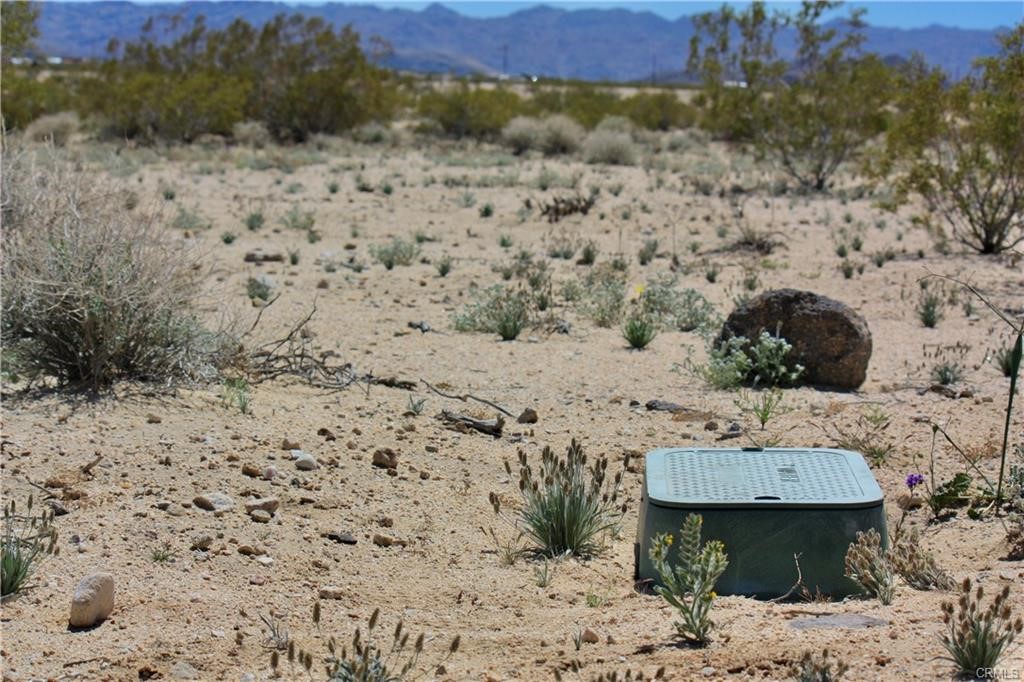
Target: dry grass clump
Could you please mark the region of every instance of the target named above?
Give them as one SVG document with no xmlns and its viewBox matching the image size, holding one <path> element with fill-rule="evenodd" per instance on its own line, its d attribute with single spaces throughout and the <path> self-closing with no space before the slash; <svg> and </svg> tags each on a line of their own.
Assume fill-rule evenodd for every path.
<svg viewBox="0 0 1024 682">
<path fill-rule="evenodd" d="M 556 114 L 542 120 L 527 116 L 516 116 L 502 129 L 502 141 L 517 155 L 533 150 L 538 150 L 552 156 L 573 153 L 579 149 L 584 133 L 583 128 L 574 120 L 566 115 Z"/>
<path fill-rule="evenodd" d="M 74 112 L 61 112 L 54 114 L 50 114 L 39 117 L 26 127 L 25 136 L 30 140 L 44 143 L 48 142 L 58 147 L 63 147 L 74 134 L 78 132 L 80 125 L 79 116 Z"/>
<path fill-rule="evenodd" d="M 237 144 L 255 149 L 263 149 L 271 144 L 271 137 L 266 125 L 260 121 L 243 121 L 234 124 L 232 128 L 232 137 Z"/>
<path fill-rule="evenodd" d="M 7 147 L 3 160 L 2 207 L 4 231 L 2 265 L 5 291 L 2 304 L 3 344 L 8 356 L 8 368 L 32 377 L 49 375 L 62 384 L 73 384 L 96 390 L 122 378 L 165 382 L 176 378 L 212 376 L 227 357 L 225 337 L 205 330 L 192 309 L 198 292 L 196 262 L 183 241 L 164 230 L 157 212 L 126 208 L 127 190 L 93 173 L 74 166 L 51 148 L 32 152 Z"/>
<path fill-rule="evenodd" d="M 594 164 L 623 165 L 633 165 L 636 160 L 636 151 L 631 137 L 628 133 L 609 130 L 595 130 L 586 137 L 583 143 L 583 155 L 587 163 Z"/>
</svg>

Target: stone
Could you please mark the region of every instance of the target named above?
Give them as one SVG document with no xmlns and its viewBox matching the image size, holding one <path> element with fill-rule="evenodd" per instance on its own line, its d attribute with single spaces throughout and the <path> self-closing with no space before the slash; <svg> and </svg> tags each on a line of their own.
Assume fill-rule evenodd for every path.
<svg viewBox="0 0 1024 682">
<path fill-rule="evenodd" d="M 845 304 L 812 292 L 792 289 L 778 289 L 765 292 L 735 309 L 726 319 L 716 344 L 735 336 L 742 336 L 752 341 L 763 331 L 785 338 L 792 346 L 785 363 L 791 370 L 797 363 L 805 367 L 798 383 L 852 391 L 864 383 L 872 350 L 872 337 L 865 319 Z"/>
<path fill-rule="evenodd" d="M 254 522 L 261 523 L 269 523 L 273 517 L 271 513 L 266 511 L 262 509 L 255 509 L 250 513 L 250 517 Z"/>
<path fill-rule="evenodd" d="M 379 468 L 393 469 L 397 469 L 398 463 L 398 454 L 389 448 L 382 448 L 375 451 L 372 457 L 372 465 Z"/>
<path fill-rule="evenodd" d="M 170 673 L 171 679 L 182 680 L 197 680 L 201 679 L 201 673 L 194 667 L 186 661 L 177 661 L 171 668 Z"/>
<path fill-rule="evenodd" d="M 393 545 L 395 541 L 389 536 L 381 534 L 374 534 L 372 540 L 375 545 L 382 547 L 389 547 Z"/>
<path fill-rule="evenodd" d="M 582 641 L 586 643 L 595 644 L 599 642 L 600 640 L 597 634 L 589 628 L 585 628 L 581 636 Z"/>
<path fill-rule="evenodd" d="M 190 550 L 208 551 L 213 544 L 214 538 L 208 534 L 203 534 L 193 537 Z"/>
<path fill-rule="evenodd" d="M 115 585 L 113 575 L 109 573 L 98 572 L 85 577 L 78 583 L 72 599 L 69 622 L 70 627 L 90 627 L 103 621 L 111 614 L 114 604 Z"/>
<path fill-rule="evenodd" d="M 517 423 L 522 424 L 534 424 L 538 422 L 538 413 L 532 408 L 528 407 L 521 413 L 517 420 Z"/>
<path fill-rule="evenodd" d="M 301 450 L 296 449 L 292 449 L 290 453 L 297 469 L 301 471 L 309 471 L 317 469 L 319 465 L 316 459 L 311 455 Z"/>
<path fill-rule="evenodd" d="M 832 614 L 816 617 L 797 618 L 789 622 L 789 627 L 800 630 L 829 629 L 857 629 L 889 625 L 889 622 L 883 619 L 857 614 L 840 614 Z"/>
<path fill-rule="evenodd" d="M 265 550 L 259 545 L 254 546 L 242 544 L 237 549 L 237 553 L 247 556 L 259 556 L 265 554 Z"/>
<path fill-rule="evenodd" d="M 146 422 L 150 424 L 158 424 L 162 423 L 162 417 L 152 413 L 146 414 Z"/>
<path fill-rule="evenodd" d="M 193 504 L 197 507 L 206 511 L 223 512 L 230 510 L 234 507 L 234 502 L 232 498 L 225 494 L 220 492 L 209 492 L 196 496 L 193 500 Z"/>
<path fill-rule="evenodd" d="M 246 501 L 244 505 L 246 512 L 251 514 L 253 511 L 262 510 L 271 514 L 276 513 L 281 501 L 276 497 L 269 497 L 267 498 L 256 498 Z"/>
<path fill-rule="evenodd" d="M 290 440 L 287 437 L 282 440 L 281 450 L 288 451 L 297 450 L 301 448 L 299 442 Z"/>
<path fill-rule="evenodd" d="M 319 590 L 319 597 L 323 599 L 340 600 L 344 598 L 345 594 L 344 590 L 341 588 L 328 586 L 330 587 L 324 587 Z"/>
<path fill-rule="evenodd" d="M 242 465 L 242 474 L 249 477 L 254 478 L 260 478 L 262 475 L 262 470 L 258 466 L 248 463 Z"/>
<path fill-rule="evenodd" d="M 329 531 L 323 536 L 335 542 L 342 544 L 353 545 L 357 544 L 357 540 L 351 533 L 343 531 Z"/>
</svg>

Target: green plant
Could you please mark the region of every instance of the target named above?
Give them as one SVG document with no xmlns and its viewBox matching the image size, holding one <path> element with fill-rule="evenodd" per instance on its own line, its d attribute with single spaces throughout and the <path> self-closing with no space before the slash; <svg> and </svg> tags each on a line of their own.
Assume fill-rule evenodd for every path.
<svg viewBox="0 0 1024 682">
<path fill-rule="evenodd" d="M 885 555 L 885 549 L 882 545 L 882 538 L 874 528 L 864 532 L 857 532 L 856 541 L 850 544 L 845 557 L 845 575 L 859 585 L 862 590 L 869 595 L 878 598 L 883 605 L 890 605 L 895 593 L 895 575 Z"/>
<path fill-rule="evenodd" d="M 156 548 L 151 552 L 150 559 L 155 563 L 173 562 L 177 557 L 177 552 L 173 548 L 169 542 L 164 542 L 161 546 Z"/>
<path fill-rule="evenodd" d="M 170 223 L 172 227 L 179 230 L 192 232 L 209 228 L 211 224 L 201 213 L 197 206 L 190 209 L 180 205 Z"/>
<path fill-rule="evenodd" d="M 596 130 L 587 135 L 583 142 L 583 157 L 588 164 L 633 165 L 636 160 L 636 152 L 631 137 L 628 133 L 616 132 L 608 130 Z"/>
<path fill-rule="evenodd" d="M 266 302 L 269 300 L 273 292 L 273 285 L 270 279 L 264 276 L 257 277 L 252 277 L 248 278 L 246 286 L 247 295 L 251 299 L 257 299 Z"/>
<path fill-rule="evenodd" d="M 828 650 L 824 649 L 820 657 L 816 656 L 809 651 L 804 653 L 799 664 L 792 667 L 790 671 L 790 677 L 798 682 L 839 682 L 848 671 L 848 666 L 841 660 L 836 662 L 834 667 Z"/>
<path fill-rule="evenodd" d="M 581 302 L 581 311 L 598 326 L 607 328 L 617 325 L 621 318 L 625 304 L 626 290 L 625 278 L 620 271 L 613 268 L 598 267 L 589 272 L 584 279 L 584 297 Z"/>
<path fill-rule="evenodd" d="M 301 252 L 297 249 L 288 249 L 288 261 L 290 265 L 295 266 L 299 264 L 301 256 Z"/>
<path fill-rule="evenodd" d="M 39 515 L 33 515 L 33 498 L 29 496 L 26 514 L 18 514 L 14 499 L 4 507 L 3 518 L 3 535 L 0 541 L 0 596 L 6 597 L 21 591 L 45 557 L 58 554 L 56 529 L 53 524 L 53 512 L 45 512 Z"/>
<path fill-rule="evenodd" d="M 732 337 L 719 344 L 712 344 L 709 350 L 708 362 L 704 365 L 695 367 L 697 374 L 712 387 L 726 390 L 736 388 L 745 382 L 752 369 L 752 361 L 744 350 L 747 342 L 745 337 Z"/>
<path fill-rule="evenodd" d="M 752 414 L 757 420 L 762 430 L 764 430 L 768 422 L 774 417 L 789 410 L 781 406 L 784 399 L 783 393 L 778 387 L 763 391 L 758 391 L 755 398 L 747 391 L 741 391 L 738 399 L 733 402 L 744 414 Z"/>
<path fill-rule="evenodd" d="M 837 448 L 859 452 L 865 455 L 876 465 L 882 464 L 894 447 L 893 443 L 885 438 L 885 433 L 891 423 L 891 419 L 882 408 L 875 406 L 861 412 L 852 428 L 847 428 L 837 423 L 833 425 Z"/>
<path fill-rule="evenodd" d="M 340 184 L 336 181 L 330 181 L 327 185 L 328 192 L 333 195 L 333 194 L 337 194 L 340 189 Z"/>
<path fill-rule="evenodd" d="M 550 447 L 543 448 L 539 469 L 534 471 L 524 450 L 519 452 L 519 487 L 522 503 L 510 523 L 538 546 L 540 553 L 551 558 L 567 554 L 584 557 L 598 554 L 602 548 L 601 541 L 604 535 L 618 530 L 626 505 L 617 503 L 622 481 L 622 472 L 617 473 L 613 480 L 608 480 L 608 459 L 603 457 L 595 459 L 591 465 L 581 445 L 573 439 L 564 457 L 557 456 Z M 500 498 L 492 491 L 490 501 L 496 514 L 502 514 Z M 506 460 L 505 469 L 511 475 L 511 467 Z"/>
<path fill-rule="evenodd" d="M 237 235 L 235 233 L 228 231 L 222 232 L 221 238 L 222 242 L 226 245 L 230 245 L 237 239 Z"/>
<path fill-rule="evenodd" d="M 959 363 L 946 361 L 936 364 L 931 371 L 931 377 L 934 382 L 943 386 L 948 386 L 960 382 L 963 377 L 963 368 Z"/>
<path fill-rule="evenodd" d="M 982 671 L 996 670 L 1003 655 L 1024 627 L 1021 618 L 1013 619 L 1009 601 L 1010 586 L 1006 585 L 995 597 L 986 609 L 981 608 L 985 589 L 980 585 L 973 591 L 970 578 L 965 578 L 960 589 L 960 597 L 956 606 L 950 602 L 942 602 L 943 622 L 948 626 L 948 631 L 942 635 L 941 642 L 961 675 L 975 677 Z"/>
<path fill-rule="evenodd" d="M 659 244 L 657 239 L 650 239 L 645 241 L 638 253 L 638 260 L 641 265 L 646 265 L 652 261 L 656 257 Z"/>
<path fill-rule="evenodd" d="M 32 154 L 8 147 L 3 155 L 2 194 L 4 296 L 2 302 L 2 337 L 4 349 L 16 356 L 25 376 L 54 376 L 60 384 L 76 384 L 97 391 L 121 378 L 165 382 L 176 379 L 211 377 L 236 354 L 237 346 L 227 335 L 206 330 L 195 312 L 200 287 L 195 254 L 181 236 L 164 229 L 158 214 L 125 210 L 119 201 L 111 201 L 121 187 L 102 174 L 87 172 L 46 149 Z"/>
<path fill-rule="evenodd" d="M 477 293 L 473 301 L 466 305 L 463 310 L 454 316 L 453 323 L 457 331 L 474 331 L 496 333 L 504 340 L 513 340 L 530 323 L 531 297 L 526 291 L 507 289 L 499 284 Z"/>
<path fill-rule="evenodd" d="M 176 197 L 176 190 L 172 187 L 163 187 L 162 194 L 163 200 L 169 201 L 173 201 Z"/>
<path fill-rule="evenodd" d="M 395 265 L 409 266 L 420 253 L 420 247 L 413 241 L 409 241 L 396 237 L 387 245 L 371 245 L 370 250 L 372 256 L 388 270 L 394 269 Z"/>
<path fill-rule="evenodd" d="M 945 511 L 968 504 L 971 498 L 969 492 L 972 478 L 964 472 L 959 472 L 951 479 L 935 487 L 925 498 L 934 516 L 939 516 Z"/>
<path fill-rule="evenodd" d="M 942 293 L 928 288 L 925 288 L 921 290 L 916 309 L 917 314 L 919 319 L 924 326 L 928 328 L 935 328 L 943 316 L 944 301 Z"/>
<path fill-rule="evenodd" d="M 414 399 L 411 395 L 408 397 L 407 412 L 414 416 L 418 416 L 422 414 L 427 400 L 426 398 Z"/>
<path fill-rule="evenodd" d="M 450 255 L 445 254 L 437 260 L 434 265 L 437 272 L 440 277 L 446 277 L 451 272 L 453 260 Z"/>
<path fill-rule="evenodd" d="M 673 535 L 666 533 L 657 535 L 653 540 L 649 553 L 661 583 L 653 589 L 679 612 L 681 620 L 675 623 L 676 631 L 682 636 L 700 645 L 707 644 L 714 624 L 709 616 L 715 596 L 714 585 L 728 565 L 724 544 L 716 539 L 701 544 L 702 516 L 690 513 L 684 520 L 679 535 L 678 558 L 674 565 L 669 562 L 669 550 L 673 542 Z"/>
<path fill-rule="evenodd" d="M 513 244 L 513 238 L 509 235 L 503 234 L 499 236 L 499 246 L 504 249 L 510 248 Z"/>
<path fill-rule="evenodd" d="M 994 364 L 996 365 L 1005 377 L 1010 377 L 1014 375 L 1014 353 L 1012 348 L 1008 347 L 997 349 L 993 357 Z"/>
<path fill-rule="evenodd" d="M 256 231 L 263 227 L 265 223 L 265 218 L 262 210 L 256 210 L 247 213 L 243 221 L 246 227 L 251 231 Z"/>
<path fill-rule="evenodd" d="M 488 218 L 494 215 L 494 208 L 490 201 L 481 206 L 479 210 L 479 214 L 481 218 Z"/>
<path fill-rule="evenodd" d="M 919 531 L 915 528 L 908 532 L 901 529 L 895 532 L 886 555 L 886 559 L 896 574 L 913 589 L 925 591 L 934 589 L 943 590 L 953 590 L 956 584 L 948 572 L 939 567 L 933 555 L 923 548 Z"/>
<path fill-rule="evenodd" d="M 534 568 L 534 581 L 537 586 L 541 588 L 546 588 L 550 585 L 554 577 L 554 571 L 551 567 L 552 565 L 550 561 L 546 558 L 542 560 L 540 565 Z"/>
<path fill-rule="evenodd" d="M 661 324 L 669 328 L 687 332 L 696 330 L 700 332 L 708 331 L 720 324 L 720 320 L 713 306 L 698 290 L 690 288 L 678 289 L 678 277 L 663 273 L 649 279 L 642 288 L 639 301 L 644 312 L 652 316 Z"/>
<path fill-rule="evenodd" d="M 225 406 L 233 406 L 237 408 L 241 414 L 249 414 L 251 407 L 251 391 L 249 383 L 246 379 L 239 377 L 230 377 L 224 379 L 222 386 L 222 401 Z"/>
<path fill-rule="evenodd" d="M 638 350 L 643 350 L 654 339 L 657 334 L 657 324 L 649 317 L 642 312 L 638 312 L 629 316 L 624 324 L 622 332 L 624 337 L 632 348 Z"/>
<path fill-rule="evenodd" d="M 599 252 L 599 248 L 594 240 L 588 240 L 583 245 L 580 257 L 577 261 L 577 265 L 593 265 L 596 261 Z"/>
<path fill-rule="evenodd" d="M 297 205 L 293 205 L 289 210 L 282 215 L 280 222 L 283 227 L 290 230 L 305 231 L 311 231 L 315 224 L 315 214 L 311 211 L 305 212 L 301 211 Z"/>
<path fill-rule="evenodd" d="M 431 89 L 420 97 L 418 108 L 421 115 L 430 120 L 446 135 L 456 138 L 494 139 L 500 135 L 502 130 L 522 108 L 521 98 L 513 91 L 502 87 L 491 89 L 471 86 L 463 80 L 457 87 L 445 90 Z"/>
</svg>

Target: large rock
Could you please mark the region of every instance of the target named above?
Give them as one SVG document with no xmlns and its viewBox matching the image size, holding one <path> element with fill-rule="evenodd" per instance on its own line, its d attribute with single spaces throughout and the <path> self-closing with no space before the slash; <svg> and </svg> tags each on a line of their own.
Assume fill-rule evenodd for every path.
<svg viewBox="0 0 1024 682">
<path fill-rule="evenodd" d="M 110 573 L 93 573 L 84 578 L 78 583 L 72 599 L 69 623 L 71 627 L 90 627 L 106 619 L 113 610 L 114 602 L 114 578 Z"/>
<path fill-rule="evenodd" d="M 779 289 L 766 292 L 735 309 L 725 321 L 718 341 L 734 336 L 743 336 L 752 340 L 758 337 L 762 331 L 782 335 L 793 347 L 787 357 L 787 365 L 791 368 L 798 363 L 805 368 L 799 382 L 818 386 L 845 389 L 856 389 L 864 382 L 872 350 L 871 334 L 864 318 L 843 303 L 811 292 L 791 289 Z"/>
</svg>

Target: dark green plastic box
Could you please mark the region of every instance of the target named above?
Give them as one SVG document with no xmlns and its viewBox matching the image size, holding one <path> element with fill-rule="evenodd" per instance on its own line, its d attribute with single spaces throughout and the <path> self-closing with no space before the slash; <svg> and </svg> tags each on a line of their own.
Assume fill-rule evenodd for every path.
<svg viewBox="0 0 1024 682">
<path fill-rule="evenodd" d="M 882 492 L 860 453 L 833 449 L 751 448 L 735 449 L 662 448 L 647 453 L 636 546 L 636 579 L 659 581 L 648 554 L 654 535 L 668 531 L 677 538 L 684 516 L 695 512 L 703 517 L 702 540 L 718 539 L 724 543 L 729 565 L 715 586 L 717 594 L 772 598 L 788 593 L 798 578 L 793 555 L 798 554 L 804 585 L 812 594 L 818 592 L 838 598 L 857 592 L 857 586 L 844 575 L 846 550 L 858 532 L 875 528 L 885 540 L 887 536 Z M 669 560 L 676 558 L 674 546 Z"/>
</svg>

